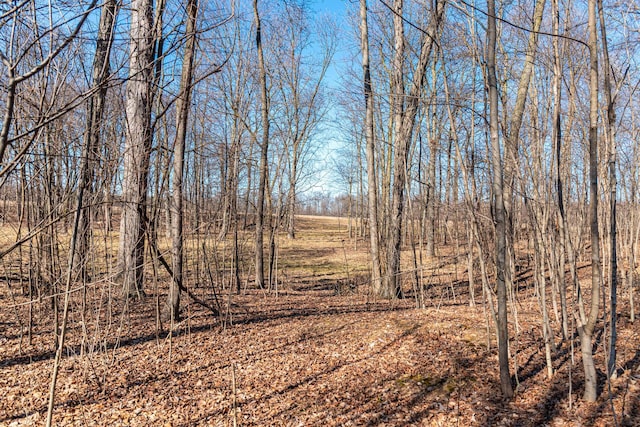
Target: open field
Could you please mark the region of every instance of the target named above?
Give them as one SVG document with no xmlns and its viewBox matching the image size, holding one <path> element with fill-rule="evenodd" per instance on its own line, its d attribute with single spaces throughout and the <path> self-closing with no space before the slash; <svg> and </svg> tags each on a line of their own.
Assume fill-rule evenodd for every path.
<svg viewBox="0 0 640 427">
<path fill-rule="evenodd" d="M 553 355 L 555 375 L 547 380 L 538 304 L 533 287 L 522 286 L 517 299 L 518 329 L 511 311 L 511 351 L 516 355 L 518 387 L 515 398 L 509 403 L 500 398 L 495 337 L 481 300 L 482 289 L 476 289 L 477 307 L 469 307 L 464 256 L 456 259 L 454 247 L 442 248 L 440 257 L 424 261 L 425 309 L 417 309 L 410 277 L 406 279 L 407 298 L 397 301 L 377 301 L 368 294 L 366 243 L 348 237 L 345 219 L 302 217 L 297 240 L 278 239 L 278 287 L 269 291 L 254 289 L 248 281 L 239 295 L 219 287 L 222 314 L 215 316 L 185 296 L 184 319 L 174 325 L 157 325 L 157 306 L 166 293 L 167 279 L 160 271 L 157 282 L 150 279 L 145 299 L 124 301 L 109 277 L 91 283 L 86 307 L 82 310 L 81 292 L 74 293 L 67 351 L 60 370 L 54 415 L 55 425 L 120 426 L 272 426 L 581 426 L 640 425 L 640 324 L 630 324 L 624 299 L 619 306 L 618 355 L 620 374 L 608 387 L 603 374 L 600 379 L 605 386 L 596 404 L 581 403 L 582 375 L 578 341 L 560 344 Z M 44 425 L 54 354 L 51 304 L 45 299 L 31 303 L 14 280 L 5 280 L 0 290 L 0 426 Z M 605 336 L 599 333 L 595 346 L 597 367 L 603 373 Z M 193 290 L 204 297 L 209 295 L 203 285 L 192 283 Z M 29 343 L 27 321 L 34 322 Z"/>
</svg>

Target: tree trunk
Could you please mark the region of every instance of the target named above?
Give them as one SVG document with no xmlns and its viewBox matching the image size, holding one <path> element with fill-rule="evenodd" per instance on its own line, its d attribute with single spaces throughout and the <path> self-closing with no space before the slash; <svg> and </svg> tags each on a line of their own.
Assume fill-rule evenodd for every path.
<svg viewBox="0 0 640 427">
<path fill-rule="evenodd" d="M 393 126 L 391 142 L 394 148 L 393 155 L 393 165 L 394 169 L 393 176 L 389 230 L 390 244 L 387 249 L 388 257 L 386 275 L 380 294 L 382 298 L 394 298 L 401 297 L 400 255 L 402 228 L 402 212 L 404 205 L 404 179 L 398 180 L 399 176 L 405 177 L 411 134 L 407 137 L 401 135 L 403 125 L 404 111 L 404 47 L 403 0 L 395 0 L 393 7 L 394 53 L 391 72 L 391 122 Z M 394 238 L 397 233 L 399 238 Z"/>
<path fill-rule="evenodd" d="M 92 74 L 93 86 L 97 90 L 89 100 L 88 105 L 87 120 L 85 138 L 85 144 L 87 148 L 87 167 L 82 169 L 82 173 L 80 185 L 84 190 L 89 189 L 93 185 L 94 177 L 93 171 L 100 156 L 99 149 L 101 122 L 103 114 L 107 89 L 106 85 L 110 70 L 109 63 L 110 52 L 113 41 L 115 20 L 119 10 L 119 6 L 116 0 L 108 0 L 102 5 Z M 83 279 L 87 278 L 85 257 L 89 246 L 91 207 L 81 207 L 81 215 L 79 219 L 78 240 L 76 246 L 76 253 L 74 257 L 74 271 L 78 272 Z"/>
<path fill-rule="evenodd" d="M 598 63 L 596 13 L 596 0 L 589 0 L 588 7 L 589 50 L 590 56 L 589 91 L 590 95 L 589 161 L 590 193 L 589 191 L 590 207 L 591 261 L 591 305 L 588 317 L 585 315 L 581 289 L 578 290 L 578 302 L 580 310 L 578 326 L 578 330 L 581 343 L 582 356 L 585 380 L 583 399 L 593 403 L 597 398 L 597 376 L 593 358 L 593 352 L 592 339 L 598 315 L 600 299 L 600 267 L 598 217 L 598 129 Z"/>
<path fill-rule="evenodd" d="M 176 139 L 174 147 L 171 216 L 172 261 L 173 279 L 171 283 L 165 309 L 165 317 L 173 321 L 179 318 L 180 298 L 180 291 L 183 281 L 183 184 L 186 137 L 192 87 L 193 73 L 193 66 L 196 42 L 196 25 L 198 6 L 197 0 L 188 0 L 187 5 L 186 43 L 183 58 L 180 92 L 176 104 Z"/>
<path fill-rule="evenodd" d="M 381 293 L 381 268 L 380 261 L 378 219 L 378 197 L 377 178 L 375 156 L 376 146 L 374 124 L 374 104 L 372 84 L 370 71 L 369 42 L 367 15 L 367 4 L 366 0 L 360 0 L 360 27 L 365 107 L 365 129 L 366 151 L 368 198 L 368 216 L 370 240 L 370 253 L 372 265 L 371 278 L 373 293 L 377 295 Z"/>
<path fill-rule="evenodd" d="M 122 213 L 118 256 L 119 268 L 122 280 L 123 291 L 126 295 L 140 297 L 143 293 L 143 280 L 147 184 L 149 169 L 149 159 L 152 139 L 150 122 L 151 116 L 151 89 L 153 57 L 153 2 L 149 0 L 132 0 L 131 9 L 129 77 L 126 88 L 126 117 L 127 121 L 125 150 L 123 154 L 124 170 L 122 185 Z"/>
<path fill-rule="evenodd" d="M 426 204 L 426 251 L 428 257 L 435 257 L 435 244 L 436 206 L 436 167 L 438 152 L 438 147 L 439 143 L 434 136 L 429 140 L 429 158 L 427 178 L 428 178 Z M 435 117 L 434 119 L 434 126 L 435 124 Z"/>
<path fill-rule="evenodd" d="M 608 374 L 615 375 L 617 328 L 617 224 L 616 212 L 617 204 L 617 191 L 616 160 L 617 152 L 614 126 L 616 121 L 615 98 L 612 93 L 611 80 L 611 68 L 609 57 L 607 35 L 603 10 L 603 0 L 597 0 L 602 41 L 604 76 L 604 88 L 607 105 L 607 121 L 605 127 L 605 134 L 609 144 L 609 157 L 610 217 L 609 239 L 610 251 L 609 279 L 610 285 L 610 324 L 609 353 L 607 366 Z"/>
<path fill-rule="evenodd" d="M 255 241 L 256 261 L 255 267 L 256 271 L 255 283 L 260 289 L 264 288 L 264 250 L 263 246 L 264 232 L 264 210 L 268 165 L 269 125 L 269 111 L 265 64 L 263 50 L 261 21 L 258 8 L 258 0 L 254 0 L 253 5 L 254 15 L 256 23 L 256 43 L 258 55 L 259 79 L 261 95 L 261 111 L 263 131 L 262 136 L 259 176 L 260 174 L 259 182 L 257 206 L 255 229 L 256 235 Z"/>
<path fill-rule="evenodd" d="M 297 152 L 294 151 L 291 166 L 289 181 L 288 208 L 288 218 L 287 231 L 289 239 L 295 239 L 295 222 L 296 194 L 296 183 L 298 171 L 297 168 L 298 159 L 297 161 Z"/>
<path fill-rule="evenodd" d="M 509 398 L 513 397 L 513 390 L 509 371 L 508 342 L 507 304 L 505 280 L 506 260 L 506 234 L 507 228 L 504 201 L 503 170 L 499 137 L 497 80 L 496 75 L 496 31 L 495 0 L 488 0 L 487 51 L 487 74 L 489 97 L 490 120 L 491 157 L 493 181 L 492 209 L 494 213 L 496 248 L 496 272 L 498 308 L 497 324 L 498 334 L 498 350 L 501 388 L 504 397 Z"/>
<path fill-rule="evenodd" d="M 395 144 L 393 171 L 392 202 L 390 214 L 390 227 L 387 263 L 387 273 L 380 294 L 384 298 L 393 298 L 401 296 L 400 255 L 402 232 L 402 222 L 404 206 L 405 186 L 407 181 L 408 169 L 407 162 L 412 140 L 414 124 L 425 82 L 426 73 L 432 50 L 441 28 L 446 2 L 442 0 L 437 1 L 425 35 L 423 32 L 419 59 L 412 76 L 412 81 L 402 115 L 402 121 L 395 136 Z"/>
<path fill-rule="evenodd" d="M 562 137 L 561 116 L 562 69 L 558 38 L 559 30 L 559 11 L 558 0 L 552 0 L 553 28 L 553 34 L 557 36 L 553 38 L 554 64 L 553 91 L 554 104 L 553 109 L 552 138 L 554 146 L 556 166 L 555 170 L 556 174 L 555 186 L 556 188 L 556 198 L 558 216 L 557 220 L 558 226 L 558 233 L 560 248 L 557 276 L 561 305 L 562 327 L 562 336 L 564 341 L 569 339 L 568 315 L 566 295 L 566 282 L 565 278 L 566 262 L 565 256 L 567 244 L 566 229 L 565 225 L 566 221 L 564 207 L 562 174 L 561 167 L 562 163 L 561 158 Z"/>
</svg>

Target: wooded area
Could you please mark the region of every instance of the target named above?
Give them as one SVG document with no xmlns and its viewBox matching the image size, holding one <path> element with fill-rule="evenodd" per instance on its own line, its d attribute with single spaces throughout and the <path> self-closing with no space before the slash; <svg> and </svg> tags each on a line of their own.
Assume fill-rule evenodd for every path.
<svg viewBox="0 0 640 427">
<path fill-rule="evenodd" d="M 0 279 L 0 425 L 640 425 L 640 334 L 633 297 L 640 281 L 637 256 L 640 233 L 640 132 L 636 111 L 640 109 L 640 3 L 603 0 L 470 1 L 466 0 L 365 0 L 338 2 L 340 13 L 322 12 L 317 1 L 92 0 L 51 2 L 19 0 L 0 4 Z"/>
</svg>

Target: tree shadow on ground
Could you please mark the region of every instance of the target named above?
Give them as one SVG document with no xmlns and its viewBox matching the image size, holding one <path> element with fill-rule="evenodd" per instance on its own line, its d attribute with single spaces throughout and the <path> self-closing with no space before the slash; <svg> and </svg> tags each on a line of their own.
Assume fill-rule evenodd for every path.
<svg viewBox="0 0 640 427">
<path fill-rule="evenodd" d="M 128 390 L 133 387 L 148 386 L 153 383 L 160 383 L 164 381 L 178 381 L 182 378 L 196 372 L 220 371 L 231 368 L 231 362 L 215 362 L 204 365 L 196 365 L 190 369 L 178 371 L 174 369 L 159 374 L 151 372 L 144 372 L 143 377 L 127 382 L 120 390 Z M 254 352 L 247 353 L 247 357 L 252 357 L 278 351 L 311 340 L 325 338 L 350 326 L 350 324 L 344 324 L 319 333 L 304 334 L 295 340 L 288 340 L 287 342 Z M 98 388 L 79 399 L 70 399 L 56 403 L 54 409 L 67 408 L 73 408 L 88 404 L 95 404 L 104 399 L 103 390 Z M 23 419 L 36 412 L 42 414 L 46 411 L 47 407 L 43 405 L 29 413 L 14 414 L 0 419 L 0 423 L 6 422 L 10 423 L 17 420 Z M 136 338 L 122 341 L 118 349 L 155 340 L 156 335 Z M 210 330 L 210 325 L 204 325 L 191 328 L 191 334 Z M 181 335 L 187 333 L 185 329 L 174 331 L 174 336 Z M 116 389 L 111 391 L 117 395 L 115 397 L 124 398 L 126 393 L 121 396 L 118 395 L 119 391 Z M 51 357 L 56 356 L 54 352 Z M 113 344 L 110 349 L 114 348 Z"/>
<path fill-rule="evenodd" d="M 406 338 L 416 332 L 419 326 L 414 325 L 374 352 L 362 357 L 349 361 L 342 362 L 318 372 L 307 376 L 297 381 L 258 397 L 251 397 L 247 399 L 241 399 L 237 403 L 237 409 L 265 402 L 289 392 L 296 390 L 305 385 L 312 383 L 322 377 L 326 376 L 346 367 L 357 364 L 380 355 L 389 350 Z M 214 419 L 219 419 L 232 411 L 232 404 L 230 398 L 229 403 L 221 408 L 206 414 L 199 418 L 179 425 L 184 427 Z M 279 415 L 282 415 L 287 409 L 280 411 Z"/>
<path fill-rule="evenodd" d="M 638 426 L 638 419 L 640 408 L 638 396 L 629 395 L 629 383 L 632 379 L 630 375 L 623 381 L 609 390 L 606 375 L 598 370 L 599 396 L 597 403 L 587 403 L 580 401 L 584 379 L 580 365 L 576 364 L 573 368 L 569 366 L 571 358 L 570 350 L 564 347 L 554 355 L 554 377 L 548 381 L 547 392 L 539 399 L 526 407 L 536 411 L 529 411 L 515 408 L 511 403 L 497 398 L 493 399 L 495 414 L 482 421 L 481 425 L 490 426 L 497 425 L 512 417 L 513 422 L 505 425 L 528 427 L 547 425 L 551 425 L 567 410 L 566 406 L 570 398 L 574 408 L 582 407 L 582 416 L 578 421 L 582 426 L 589 427 L 601 425 L 604 420 L 608 425 L 617 425 L 623 427 Z M 543 349 L 541 348 L 530 357 L 528 362 L 522 367 L 527 369 L 524 375 L 520 376 L 521 386 L 526 388 L 526 384 L 547 367 L 543 361 L 537 364 L 533 362 Z M 640 368 L 640 349 L 631 359 L 622 364 L 624 371 L 632 372 Z M 624 403 L 621 413 L 616 413 L 614 422 L 611 403 L 622 399 Z M 568 381 L 570 377 L 573 384 L 571 397 L 568 397 L 569 391 Z M 572 376 L 560 372 L 564 369 L 573 369 Z M 485 396 L 487 400 L 492 401 L 491 396 Z"/>
<path fill-rule="evenodd" d="M 409 310 L 413 308 L 405 305 L 392 306 L 389 302 L 374 302 L 354 303 L 347 305 L 331 305 L 324 307 L 290 307 L 272 308 L 268 311 L 252 313 L 238 319 L 234 320 L 234 325 L 245 325 L 258 324 L 267 322 L 280 321 L 284 322 L 290 319 L 295 319 L 336 315 L 373 312 L 395 312 Z"/>
<path fill-rule="evenodd" d="M 269 322 L 320 316 L 370 312 L 387 312 L 407 310 L 411 308 L 402 306 L 391 307 L 387 302 L 368 302 L 341 306 L 315 307 L 304 307 L 300 308 L 286 307 L 275 309 L 271 309 L 267 312 L 241 313 L 235 313 L 236 318 L 231 325 L 248 325 Z M 101 346 L 99 351 L 109 351 L 123 347 L 128 347 L 143 343 L 166 338 L 170 332 L 164 331 L 155 331 L 150 333 L 137 335 L 123 339 L 119 338 Z M 50 350 L 19 356 L 0 359 L 0 368 L 6 368 L 18 365 L 26 365 L 36 362 L 51 360 L 55 357 L 56 351 Z M 175 337 L 189 333 L 195 333 L 209 331 L 219 324 L 219 319 L 210 316 L 211 320 L 204 324 L 196 326 L 184 326 L 174 329 L 171 333 Z M 82 349 L 81 345 L 65 345 L 65 354 L 68 358 L 81 354 Z"/>
</svg>

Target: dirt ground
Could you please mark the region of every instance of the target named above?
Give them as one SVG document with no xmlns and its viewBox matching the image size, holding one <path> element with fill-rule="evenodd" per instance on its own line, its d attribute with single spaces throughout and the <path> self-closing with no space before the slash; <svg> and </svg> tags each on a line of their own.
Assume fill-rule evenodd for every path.
<svg viewBox="0 0 640 427">
<path fill-rule="evenodd" d="M 219 294 L 224 310 L 220 316 L 213 316 L 204 308 L 185 297 L 184 320 L 160 331 L 156 319 L 157 301 L 152 290 L 143 300 L 130 301 L 126 309 L 116 297 L 110 309 L 92 299 L 84 323 L 102 325 L 83 332 L 78 313 L 73 318 L 56 390 L 54 425 L 101 426 L 558 426 L 640 426 L 640 325 L 629 323 L 626 302 L 621 301 L 618 337 L 618 377 L 607 382 L 603 372 L 606 335 L 597 335 L 595 353 L 602 389 L 597 403 L 582 403 L 582 369 L 578 343 L 559 342 L 553 355 L 554 376 L 547 380 L 539 311 L 534 291 L 525 287 L 519 292 L 516 328 L 513 306 L 510 314 L 511 328 L 512 374 L 517 373 L 516 397 L 509 402 L 501 399 L 494 334 L 477 289 L 477 307 L 470 308 L 463 267 L 455 267 L 457 280 L 442 278 L 446 268 L 426 271 L 425 309 L 418 309 L 407 278 L 407 299 L 391 302 L 374 300 L 368 295 L 365 271 L 367 253 L 364 242 L 356 244 L 345 235 L 345 221 L 306 218 L 298 241 L 282 241 L 281 281 L 277 293 L 246 288 L 239 294 Z M 31 345 L 27 339 L 28 301 L 9 280 L 0 287 L 0 426 L 44 425 L 55 352 L 50 321 L 52 313 L 47 304 L 34 304 L 31 314 L 34 321 Z M 101 301 L 113 287 L 102 286 L 89 293 Z"/>
</svg>

